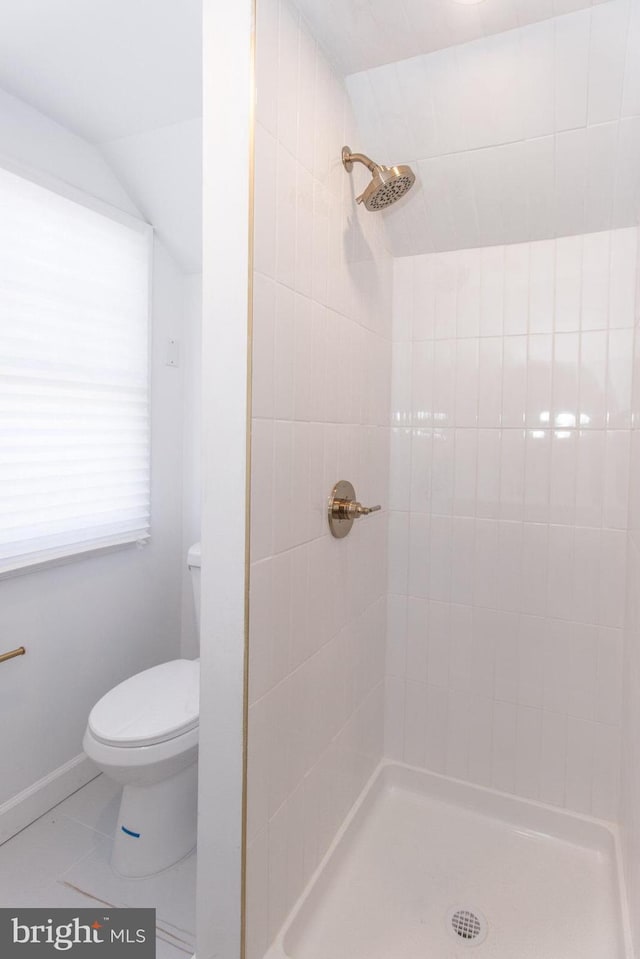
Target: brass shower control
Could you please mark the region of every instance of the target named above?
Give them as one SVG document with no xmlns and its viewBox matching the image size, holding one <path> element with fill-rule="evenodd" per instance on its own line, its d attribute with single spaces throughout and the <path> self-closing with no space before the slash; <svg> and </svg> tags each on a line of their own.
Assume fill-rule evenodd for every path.
<svg viewBox="0 0 640 959">
<path fill-rule="evenodd" d="M 329 500 L 328 511 L 328 520 L 332 535 L 337 538 L 343 538 L 348 534 L 353 524 L 353 520 L 382 509 L 380 505 L 368 507 L 361 505 L 356 499 L 355 489 L 349 481 L 340 481 L 334 486 Z"/>
</svg>

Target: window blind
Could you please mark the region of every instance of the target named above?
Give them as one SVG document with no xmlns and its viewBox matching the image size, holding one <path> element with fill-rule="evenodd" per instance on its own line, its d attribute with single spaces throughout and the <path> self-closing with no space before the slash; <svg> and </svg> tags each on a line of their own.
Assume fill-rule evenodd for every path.
<svg viewBox="0 0 640 959">
<path fill-rule="evenodd" d="M 146 539 L 150 531 L 150 439 L 148 373 L 149 333 L 148 329 L 150 248 L 148 227 L 127 224 L 6 170 L 0 169 L 0 573 L 98 548 Z"/>
</svg>

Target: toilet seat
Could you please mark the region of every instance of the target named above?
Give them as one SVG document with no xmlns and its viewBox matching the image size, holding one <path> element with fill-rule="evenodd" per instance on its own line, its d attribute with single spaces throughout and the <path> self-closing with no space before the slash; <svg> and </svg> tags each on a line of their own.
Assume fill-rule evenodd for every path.
<svg viewBox="0 0 640 959">
<path fill-rule="evenodd" d="M 101 698 L 89 714 L 88 728 L 93 738 L 104 745 L 126 749 L 163 743 L 177 738 L 198 727 L 199 719 L 199 661 L 175 660 L 151 668 L 135 675 L 112 689 Z"/>
</svg>

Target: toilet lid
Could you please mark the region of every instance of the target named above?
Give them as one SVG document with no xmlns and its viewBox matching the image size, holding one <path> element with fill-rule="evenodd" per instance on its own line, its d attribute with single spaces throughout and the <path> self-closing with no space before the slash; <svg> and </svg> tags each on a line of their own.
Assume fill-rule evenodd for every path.
<svg viewBox="0 0 640 959">
<path fill-rule="evenodd" d="M 123 747 L 149 745 L 173 739 L 197 726 L 199 719 L 199 661 L 179 659 L 159 665 L 139 673 L 121 683 L 106 693 L 92 709 L 88 723 L 93 736 L 104 743 Z"/>
</svg>

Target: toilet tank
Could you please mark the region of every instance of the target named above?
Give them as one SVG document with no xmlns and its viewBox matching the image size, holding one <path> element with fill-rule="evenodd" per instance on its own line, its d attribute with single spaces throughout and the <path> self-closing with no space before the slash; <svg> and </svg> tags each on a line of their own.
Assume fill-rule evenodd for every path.
<svg viewBox="0 0 640 959">
<path fill-rule="evenodd" d="M 190 547 L 188 554 L 188 565 L 191 577 L 195 608 L 196 623 L 199 634 L 200 626 L 201 583 L 200 581 L 201 573 L 201 544 L 198 542 Z"/>
</svg>

